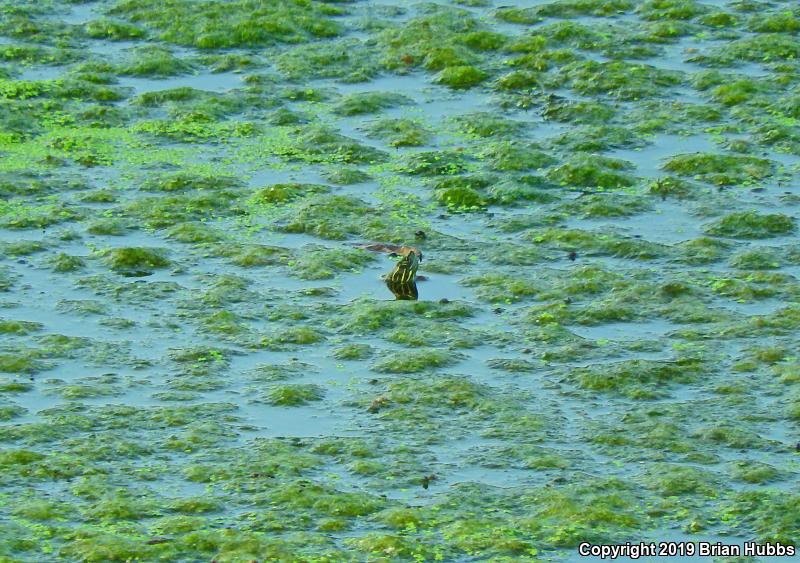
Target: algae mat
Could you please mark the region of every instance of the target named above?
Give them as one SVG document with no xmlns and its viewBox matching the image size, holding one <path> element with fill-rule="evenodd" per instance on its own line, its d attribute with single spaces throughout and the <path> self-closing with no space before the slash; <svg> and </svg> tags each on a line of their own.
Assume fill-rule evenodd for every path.
<svg viewBox="0 0 800 563">
<path fill-rule="evenodd" d="M 800 162 L 800 9 L 789 1 L 563 0 L 557 2 L 242 0 L 13 1 L 0 9 L 0 561 L 575 561 L 579 545 L 675 541 L 795 545 L 800 539 L 797 443 L 800 439 L 800 245 L 796 240 Z M 396 300 L 380 278 L 394 266 L 393 257 L 361 248 L 369 243 L 414 245 L 423 251 L 417 300 Z"/>
</svg>

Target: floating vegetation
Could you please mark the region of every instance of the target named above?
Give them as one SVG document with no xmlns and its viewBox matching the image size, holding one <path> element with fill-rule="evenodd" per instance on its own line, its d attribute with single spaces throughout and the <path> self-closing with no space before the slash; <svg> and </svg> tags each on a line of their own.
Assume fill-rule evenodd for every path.
<svg viewBox="0 0 800 563">
<path fill-rule="evenodd" d="M 771 175 L 773 168 L 773 163 L 766 159 L 756 157 L 740 155 L 726 155 L 697 153 L 680 155 L 674 157 L 664 164 L 663 169 L 681 175 L 691 176 L 697 179 L 720 185 L 748 184 Z"/>
<path fill-rule="evenodd" d="M 411 103 L 411 99 L 401 94 L 386 92 L 363 92 L 342 97 L 333 107 L 333 111 L 340 115 L 347 116 L 376 113 L 389 108 L 405 105 Z"/>
<path fill-rule="evenodd" d="M 785 235 L 794 231 L 796 227 L 795 222 L 791 217 L 781 214 L 762 214 L 752 211 L 728 214 L 709 226 L 706 230 L 708 234 L 738 238 L 766 238 Z"/>
<path fill-rule="evenodd" d="M 170 265 L 170 261 L 166 258 L 166 254 L 163 249 L 140 248 L 130 247 L 108 249 L 104 254 L 104 259 L 112 270 L 122 273 L 133 273 L 166 267 Z"/>
<path fill-rule="evenodd" d="M 166 10 L 161 3 L 152 0 L 141 2 L 120 2 L 109 11 L 111 15 L 144 25 L 156 31 L 159 39 L 185 46 L 193 46 L 203 49 L 264 46 L 280 42 L 292 43 L 316 37 L 331 37 L 339 34 L 340 26 L 329 17 L 343 12 L 337 7 L 318 2 L 307 5 L 298 0 L 277 6 L 264 5 L 254 10 L 250 2 L 243 0 L 229 3 L 207 0 L 199 3 L 183 0 L 173 3 Z"/>
<path fill-rule="evenodd" d="M 661 0 L 562 0 L 504 5 L 486 0 L 436 0 L 424 3 L 326 0 L 100 0 L 3 3 L 0 18 L 0 500 L 0 561 L 529 561 L 570 559 L 579 545 L 661 541 L 664 529 L 680 539 L 740 544 L 742 538 L 798 546 L 797 455 L 800 305 L 798 220 L 800 12 L 788 2 Z M 385 283 L 406 246 L 420 259 L 414 286 Z"/>
<path fill-rule="evenodd" d="M 632 186 L 637 180 L 627 172 L 634 168 L 630 163 L 617 159 L 588 154 L 578 154 L 568 162 L 550 170 L 547 175 L 549 179 L 565 187 L 616 189 Z"/>
</svg>

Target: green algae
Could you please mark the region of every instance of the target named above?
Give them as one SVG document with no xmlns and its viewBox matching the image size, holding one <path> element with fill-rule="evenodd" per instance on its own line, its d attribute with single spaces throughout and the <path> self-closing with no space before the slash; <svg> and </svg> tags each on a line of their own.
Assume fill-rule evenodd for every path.
<svg viewBox="0 0 800 563">
<path fill-rule="evenodd" d="M 0 372 L 4 373 L 19 374 L 31 374 L 37 372 L 41 367 L 41 363 L 35 358 L 28 356 L 13 354 L 0 353 Z"/>
<path fill-rule="evenodd" d="M 674 466 L 670 464 L 657 464 L 645 478 L 648 487 L 665 497 L 691 496 L 695 498 L 715 498 L 718 494 L 720 487 L 719 481 L 715 474 L 706 470 L 692 467 L 680 466 Z"/>
<path fill-rule="evenodd" d="M 538 177 L 521 177 L 519 182 L 511 181 L 501 181 L 489 187 L 486 191 L 486 196 L 490 202 L 497 205 L 512 206 L 524 206 L 531 202 L 543 204 L 552 203 L 560 199 L 552 189 L 552 185 Z M 546 223 L 548 219 L 543 219 L 539 224 Z"/>
<path fill-rule="evenodd" d="M 617 189 L 631 186 L 635 183 L 636 179 L 626 172 L 632 169 L 631 164 L 623 160 L 588 154 L 579 154 L 574 156 L 567 162 L 547 172 L 547 178 L 563 186 L 574 187 L 594 187 L 606 189 Z"/>
<path fill-rule="evenodd" d="M 218 230 L 206 224 L 197 222 L 182 222 L 167 230 L 167 236 L 171 239 L 176 240 L 180 242 L 197 244 L 218 242 L 224 239 L 224 235 Z"/>
<path fill-rule="evenodd" d="M 46 247 L 41 242 L 33 241 L 18 241 L 20 242 L 3 243 L 0 247 L 2 254 L 10 257 L 13 256 L 28 256 L 43 251 Z"/>
<path fill-rule="evenodd" d="M 259 130 L 254 123 L 235 120 L 216 122 L 209 116 L 203 113 L 190 113 L 176 120 L 168 120 L 160 119 L 139 121 L 133 129 L 134 132 L 155 137 L 162 137 L 173 140 L 188 143 L 196 142 L 200 140 L 215 141 L 222 139 L 231 139 L 254 136 Z"/>
<path fill-rule="evenodd" d="M 242 186 L 241 180 L 231 176 L 216 174 L 198 174 L 187 172 L 179 172 L 148 178 L 143 184 L 141 189 L 152 192 L 175 193 L 191 192 L 209 190 L 225 190 L 238 188 Z"/>
<path fill-rule="evenodd" d="M 330 183 L 341 185 L 350 185 L 364 183 L 370 180 L 372 176 L 361 170 L 352 168 L 338 167 L 325 171 L 324 176 Z"/>
<path fill-rule="evenodd" d="M 131 61 L 123 65 L 120 69 L 120 73 L 135 76 L 168 77 L 192 71 L 194 66 L 174 56 L 169 50 L 155 47 L 143 47 L 134 51 L 134 55 Z"/>
<path fill-rule="evenodd" d="M 769 86 L 760 81 L 749 79 L 740 79 L 717 86 L 711 90 L 710 95 L 712 100 L 726 106 L 737 106 L 748 102 L 760 95 L 766 94 L 769 90 Z"/>
<path fill-rule="evenodd" d="M 95 39 L 106 39 L 114 41 L 141 39 L 145 37 L 145 31 L 140 27 L 123 22 L 106 18 L 93 20 L 84 25 L 86 35 Z"/>
<path fill-rule="evenodd" d="M 465 11 L 429 5 L 366 11 L 356 3 L 302 2 L 276 6 L 179 0 L 173 5 L 120 2 L 104 17 L 164 44 L 220 46 L 291 44 L 258 54 L 218 51 L 195 59 L 172 53 L 192 66 L 258 73 L 268 61 L 292 62 L 300 79 L 324 75 L 341 81 L 376 76 L 376 61 L 401 75 L 419 68 L 432 74 L 460 65 L 479 69 L 498 94 L 488 110 L 447 121 L 432 137 L 414 135 L 412 120 L 434 128 L 426 107 L 387 112 L 377 138 L 391 146 L 431 143 L 417 162 L 408 150 L 384 153 L 337 132 L 368 129 L 371 122 L 332 112 L 336 94 L 267 74 L 253 74 L 235 95 L 190 90 L 142 93 L 120 112 L 109 101 L 129 95 L 113 83 L 119 68 L 107 63 L 77 63 L 61 85 L 50 79 L 0 87 L 4 168 L 31 176 L 1 184 L 0 220 L 30 229 L 48 228 L 41 249 L 25 258 L 33 272 L 97 297 L 57 297 L 57 315 L 95 323 L 118 343 L 12 331 L 2 354 L 33 358 L 37 369 L 61 366 L 62 358 L 92 366 L 125 365 L 117 381 L 9 378 L 8 398 L 65 403 L 37 414 L 10 406 L 0 438 L 10 449 L 47 453 L 45 458 L 14 466 L 3 482 L 17 502 L 0 540 L 2 556 L 18 559 L 146 560 L 529 560 L 562 555 L 582 541 L 623 542 L 642 530 L 681 526 L 690 531 L 795 541 L 794 497 L 776 496 L 792 476 L 786 445 L 759 436 L 767 426 L 796 419 L 796 399 L 772 394 L 797 380 L 790 339 L 798 327 L 796 307 L 751 316 L 727 310 L 741 299 L 797 300 L 798 284 L 780 269 L 798 262 L 789 246 L 735 248 L 734 242 L 675 233 L 668 239 L 633 236 L 662 198 L 711 230 L 753 197 L 762 218 L 796 202 L 787 194 L 774 199 L 771 182 L 758 191 L 728 190 L 718 196 L 695 179 L 724 186 L 789 179 L 793 169 L 772 163 L 764 176 L 728 162 L 720 172 L 679 171 L 641 185 L 634 170 L 603 162 L 615 149 L 664 148 L 660 133 L 705 136 L 738 156 L 759 155 L 765 146 L 795 152 L 792 52 L 796 42 L 779 7 L 733 4 L 730 14 L 692 2 L 563 1 L 530 8 Z M 441 350 L 496 371 L 493 384 L 429 366 L 410 378 L 398 373 L 346 383 L 309 404 L 311 409 L 367 417 L 375 430 L 369 438 L 249 440 L 251 414 L 200 402 L 210 389 L 256 405 L 267 401 L 272 383 L 319 384 L 323 356 L 342 362 L 335 369 L 362 370 L 409 353 Z M 388 294 L 348 301 L 371 274 L 365 267 L 382 257 L 336 243 L 318 247 L 293 234 L 419 245 L 426 257 L 419 303 L 395 303 Z M 186 282 L 127 282 L 115 275 L 74 276 L 73 270 L 103 267 L 86 229 L 111 234 L 116 228 L 134 249 L 168 237 L 171 263 Z M 757 61 L 765 77 L 706 76 L 702 103 L 673 102 L 685 75 L 675 73 L 659 85 L 642 84 L 633 58 L 660 66 L 661 48 L 689 38 L 709 64 Z M 24 5 L 0 21 L 0 27 L 48 46 L 6 52 L 24 64 L 77 60 L 88 26 L 52 23 L 52 5 Z M 599 373 L 605 362 L 671 351 L 710 359 L 685 382 L 647 365 L 605 390 L 588 390 L 569 377 L 578 361 Z M 630 320 L 678 323 L 681 328 L 650 340 L 627 335 L 639 327 L 620 323 L 621 339 L 579 338 L 562 326 Z M 28 318 L 15 302 L 33 303 L 27 265 L 13 259 L 0 269 L 6 317 Z M 152 349 L 136 362 L 121 345 L 138 328 L 179 348 L 192 333 L 204 340 L 185 355 Z M 525 471 L 518 486 L 491 487 L 452 469 L 474 464 L 499 471 Z M 583 18 L 533 27 L 517 40 L 492 30 L 502 19 L 534 22 L 547 18 Z M 240 369 L 234 344 L 248 366 L 257 354 L 309 354 L 307 361 Z M 95 407 L 95 401 L 119 402 L 135 389 L 168 407 Z M 446 93 L 451 107 L 485 107 L 486 90 Z M 105 138 L 62 130 L 36 141 L 59 122 L 108 131 Z M 489 446 L 437 449 L 445 440 L 477 437 L 501 444 Z M 566 75 L 583 101 L 547 97 Z M 316 41 L 333 30 L 357 29 L 359 40 Z M 534 393 L 507 390 L 548 369 Z M 574 218 L 599 219 L 597 231 L 565 228 Z M 610 171 L 633 181 L 623 186 L 612 181 L 596 194 L 603 173 Z M 13 239 L 4 249 L 20 257 L 37 247 Z M 585 64 L 598 55 L 627 59 L 616 67 Z M 448 209 L 496 212 L 438 217 L 437 202 Z M 347 291 L 291 280 L 332 278 Z M 103 304 L 107 318 L 87 317 L 92 301 Z M 318 52 L 331 67 L 303 67 Z M 607 411 L 596 417 L 591 397 L 599 394 Z M 591 456 L 592 475 L 567 475 L 585 464 Z M 584 171 L 575 152 L 595 152 Z M 486 298 L 525 305 L 493 309 Z M 87 180 L 74 188 L 64 178 L 74 172 Z M 440 88 L 431 88 L 422 99 L 438 103 Z M 622 217 L 633 217 L 623 232 L 611 227 Z M 463 289 L 442 289 L 455 273 Z M 531 133 L 540 113 L 551 123 Z M 47 497 L 27 487 L 46 481 Z M 740 134 L 749 141 L 724 143 L 726 136 Z M 425 509 L 406 499 L 425 494 Z M 737 463 L 752 453 L 765 463 Z M 51 228 L 62 220 L 75 235 Z M 713 351 L 743 345 L 730 356 Z M 248 14 L 265 23 L 251 29 Z M 120 130 L 138 128 L 121 142 Z M 58 219 L 59 206 L 75 214 Z M 656 271 L 637 267 L 644 258 Z"/>
<path fill-rule="evenodd" d="M 54 225 L 74 221 L 82 217 L 82 213 L 70 206 L 59 203 L 47 203 L 40 205 L 33 205 L 13 199 L 5 202 L 0 202 L 0 227 L 8 229 L 42 229 Z"/>
<path fill-rule="evenodd" d="M 467 186 L 461 185 L 453 185 L 451 186 L 438 189 L 435 193 L 435 198 L 437 202 L 455 212 L 460 212 L 479 211 L 485 208 L 488 202 L 478 191 Z"/>
<path fill-rule="evenodd" d="M 163 4 L 152 0 L 141 2 L 120 2 L 109 11 L 110 15 L 125 19 L 152 29 L 158 33 L 159 39 L 181 45 L 209 49 L 266 46 L 281 42 L 293 43 L 316 37 L 330 37 L 340 34 L 340 25 L 325 16 L 340 15 L 341 9 L 318 2 L 305 3 L 296 0 L 277 6 L 266 5 L 255 8 L 246 0 L 224 3 L 213 0 L 207 0 L 199 3 L 182 0 L 172 3 L 169 10 L 165 10 Z"/>
<path fill-rule="evenodd" d="M 611 105 L 603 103 L 591 101 L 578 101 L 556 98 L 549 98 L 542 115 L 547 119 L 560 122 L 584 124 L 600 124 L 607 123 L 617 113 Z"/>
<path fill-rule="evenodd" d="M 355 140 L 339 134 L 326 127 L 313 126 L 298 130 L 296 136 L 286 145 L 278 148 L 277 154 L 291 161 L 301 161 L 311 163 L 373 164 L 385 161 L 388 156 L 382 151 L 359 143 Z"/>
<path fill-rule="evenodd" d="M 324 392 L 323 388 L 318 385 L 310 384 L 284 384 L 274 386 L 269 390 L 267 399 L 270 404 L 281 406 L 294 406 L 303 405 L 309 402 L 322 400 Z"/>
<path fill-rule="evenodd" d="M 223 191 L 206 193 L 202 192 L 197 194 L 190 193 L 164 197 L 146 197 L 137 199 L 122 205 L 114 211 L 119 211 L 120 216 L 128 217 L 136 220 L 148 228 L 157 229 L 172 227 L 181 222 L 208 220 L 238 212 L 229 204 L 238 197 L 232 192 L 223 189 Z"/>
<path fill-rule="evenodd" d="M 738 238 L 760 239 L 786 235 L 791 233 L 796 229 L 795 221 L 789 216 L 782 214 L 761 214 L 755 211 L 733 213 L 726 215 L 706 228 L 706 232 L 711 235 Z"/>
<path fill-rule="evenodd" d="M 373 356 L 374 350 L 372 346 L 365 344 L 354 343 L 341 346 L 333 351 L 333 357 L 340 360 L 364 360 Z"/>
<path fill-rule="evenodd" d="M 383 110 L 409 104 L 413 101 L 405 95 L 388 92 L 364 92 L 349 95 L 342 97 L 334 106 L 332 111 L 338 115 L 347 116 L 377 113 Z"/>
<path fill-rule="evenodd" d="M 305 197 L 309 195 L 329 192 L 331 190 L 327 186 L 315 184 L 309 184 L 292 183 L 288 184 L 276 184 L 257 190 L 250 198 L 249 203 L 256 205 L 272 205 L 285 203 L 301 197 Z"/>
<path fill-rule="evenodd" d="M 281 350 L 289 348 L 293 346 L 304 346 L 321 342 L 326 338 L 323 334 L 313 328 L 302 326 L 285 328 L 274 336 L 263 338 L 260 344 L 263 347 L 270 349 Z"/>
<path fill-rule="evenodd" d="M 495 273 L 465 278 L 461 283 L 469 287 L 474 287 L 481 298 L 493 303 L 505 302 L 509 303 L 519 301 L 537 295 L 539 290 L 536 284 L 523 277 L 506 275 Z"/>
<path fill-rule="evenodd" d="M 754 249 L 742 252 L 732 257 L 729 262 L 730 266 L 737 269 L 754 270 L 767 270 L 780 268 L 781 260 L 779 255 L 775 249 L 761 248 Z"/>
<path fill-rule="evenodd" d="M 10 334 L 23 335 L 32 333 L 42 329 L 44 327 L 41 323 L 26 321 L 19 321 L 0 318 L 0 334 Z"/>
<path fill-rule="evenodd" d="M 706 6 L 693 0 L 649 0 L 638 7 L 637 11 L 644 20 L 685 20 L 692 19 L 707 12 L 710 9 Z"/>
<path fill-rule="evenodd" d="M 310 280 L 330 279 L 342 272 L 358 272 L 361 267 L 375 260 L 374 256 L 362 250 L 343 248 L 333 250 L 326 248 L 304 249 L 304 252 L 289 262 L 289 266 L 300 278 Z"/>
<path fill-rule="evenodd" d="M 568 214 L 576 214 L 582 217 L 588 218 L 605 217 L 621 217 L 634 215 L 648 210 L 652 207 L 646 199 L 627 196 L 605 195 L 588 195 L 564 204 L 562 207 Z"/>
<path fill-rule="evenodd" d="M 694 360 L 679 360 L 675 362 L 661 362 L 638 360 L 631 360 L 612 364 L 571 370 L 569 378 L 586 390 L 621 393 L 633 399 L 653 398 L 660 393 L 666 383 L 688 383 L 696 379 L 702 372 L 702 366 Z"/>
<path fill-rule="evenodd" d="M 767 489 L 765 490 L 744 491 L 734 495 L 720 512 L 725 518 L 734 520 L 737 526 L 743 526 L 755 530 L 760 541 L 785 542 L 788 546 L 793 540 L 793 536 L 797 523 L 797 514 L 795 508 L 799 500 L 797 495 Z"/>
<path fill-rule="evenodd" d="M 497 9 L 494 13 L 494 17 L 499 20 L 504 22 L 524 25 L 528 25 L 540 22 L 541 18 L 537 14 L 534 8 L 517 8 L 505 6 Z"/>
<path fill-rule="evenodd" d="M 691 182 L 672 176 L 657 178 L 650 185 L 648 190 L 650 194 L 660 196 L 662 200 L 672 197 L 679 199 L 688 197 L 698 190 Z"/>
<path fill-rule="evenodd" d="M 303 80 L 325 78 L 334 78 L 349 83 L 366 82 L 377 76 L 381 69 L 375 51 L 368 45 L 356 39 L 343 39 L 297 46 L 278 57 L 276 63 L 277 68 L 290 80 Z"/>
<path fill-rule="evenodd" d="M 419 66 L 431 71 L 437 71 L 471 65 L 479 60 L 478 52 L 483 50 L 482 41 L 477 41 L 474 33 L 484 31 L 474 17 L 466 11 L 444 6 L 433 6 L 428 12 L 411 19 L 400 26 L 394 26 L 384 31 L 379 38 L 379 43 L 384 50 L 383 63 L 387 68 L 400 71 Z"/>
<path fill-rule="evenodd" d="M 506 137 L 519 132 L 524 125 L 520 122 L 516 121 L 488 112 L 474 112 L 453 118 L 454 122 L 460 131 L 470 136 L 481 138 L 497 136 Z"/>
<path fill-rule="evenodd" d="M 581 16 L 609 16 L 630 11 L 636 4 L 629 0 L 559 0 L 554 2 L 535 8 L 537 14 L 542 16 L 562 18 L 573 18 Z"/>
<path fill-rule="evenodd" d="M 655 67 L 639 63 L 632 63 L 625 61 L 598 62 L 593 61 L 571 63 L 565 66 L 560 71 L 561 79 L 568 83 L 577 92 L 584 95 L 603 94 L 613 98 L 624 100 L 636 100 L 654 97 L 662 95 L 669 87 L 676 86 L 682 83 L 682 77 L 681 73 L 659 69 Z"/>
<path fill-rule="evenodd" d="M 243 333 L 247 330 L 247 325 L 235 314 L 229 311 L 221 310 L 210 315 L 202 321 L 205 330 L 219 335 L 223 337 L 232 336 Z"/>
<path fill-rule="evenodd" d="M 624 127 L 600 125 L 598 126 L 589 126 L 577 127 L 553 140 L 554 145 L 566 147 L 572 150 L 586 153 L 607 151 L 616 148 L 642 148 L 646 143 L 638 133 Z"/>
<path fill-rule="evenodd" d="M 384 140 L 388 144 L 393 147 L 414 146 L 423 146 L 429 144 L 432 137 L 431 132 L 420 121 L 402 118 L 397 119 L 384 119 L 373 122 L 368 125 L 367 132 L 370 137 Z"/>
<path fill-rule="evenodd" d="M 537 170 L 548 167 L 558 161 L 554 157 L 540 150 L 538 145 L 527 145 L 510 142 L 498 142 L 487 145 L 480 154 L 481 158 L 486 159 L 494 170 L 505 171 L 520 171 Z"/>
<path fill-rule="evenodd" d="M 690 264 L 696 265 L 713 263 L 721 260 L 730 251 L 730 246 L 725 242 L 715 239 L 704 237 L 683 242 L 680 246 L 681 254 L 680 260 Z"/>
<path fill-rule="evenodd" d="M 759 62 L 778 61 L 800 57 L 800 41 L 788 35 L 777 33 L 764 33 L 756 36 L 747 36 L 731 42 L 725 50 L 718 53 L 723 59 Z"/>
<path fill-rule="evenodd" d="M 529 516 L 518 519 L 518 525 L 546 544 L 555 547 L 575 547 L 582 541 L 609 541 L 624 534 L 631 529 L 638 527 L 641 517 L 640 508 L 632 494 L 629 486 L 619 480 L 609 479 L 598 482 L 572 485 L 562 488 L 547 487 L 532 491 L 528 497 L 531 505 L 536 507 Z"/>
<path fill-rule="evenodd" d="M 138 247 L 121 247 L 109 249 L 103 253 L 103 258 L 111 269 L 117 272 L 123 273 L 130 272 L 148 271 L 155 269 L 168 267 L 171 263 L 166 257 L 165 249 L 159 249 Z"/>
<path fill-rule="evenodd" d="M 359 199 L 347 196 L 327 195 L 322 195 L 302 201 L 298 206 L 292 209 L 285 224 L 278 228 L 289 233 L 307 233 L 324 239 L 343 240 L 350 234 L 357 234 L 363 232 L 364 226 L 364 216 L 370 213 L 371 209 L 368 205 Z"/>
<path fill-rule="evenodd" d="M 676 155 L 662 166 L 666 170 L 681 175 L 692 176 L 696 179 L 719 185 L 748 184 L 771 175 L 773 170 L 773 163 L 769 160 L 750 156 L 738 155 L 725 155 L 702 153 Z"/>
<path fill-rule="evenodd" d="M 119 219 L 110 218 L 112 219 L 103 219 L 95 221 L 88 225 L 86 229 L 88 233 L 96 235 L 115 236 L 124 236 L 129 230 L 127 222 Z"/>
<path fill-rule="evenodd" d="M 410 302 L 406 303 L 398 302 L 383 302 L 366 299 L 358 299 L 337 311 L 337 315 L 328 320 L 327 325 L 341 333 L 358 335 L 371 334 L 379 331 L 398 327 L 408 320 L 414 324 L 423 322 L 427 319 L 461 319 L 472 316 L 475 312 L 472 306 L 462 302 L 452 302 L 442 303 L 426 301 Z M 402 315 L 397 314 L 402 311 Z"/>
<path fill-rule="evenodd" d="M 0 379 L 0 391 L 7 393 L 20 393 L 30 391 L 32 386 L 28 383 L 14 379 L 14 380 L 4 377 Z"/>
<path fill-rule="evenodd" d="M 468 65 L 446 66 L 435 78 L 436 82 L 454 89 L 469 89 L 483 82 L 489 75 L 478 67 Z"/>
<path fill-rule="evenodd" d="M 5 422 L 21 416 L 27 413 L 27 409 L 14 405 L 2 405 L 0 408 L 0 420 Z"/>
<path fill-rule="evenodd" d="M 371 368 L 375 371 L 383 373 L 414 373 L 448 366 L 454 364 L 458 357 L 456 354 L 436 349 L 420 349 L 418 350 L 410 350 L 388 354 L 374 363 Z"/>
<path fill-rule="evenodd" d="M 748 22 L 748 28 L 752 31 L 760 33 L 791 33 L 800 31 L 800 18 L 791 12 L 787 11 L 786 12 L 754 15 Z"/>
<path fill-rule="evenodd" d="M 454 175 L 459 174 L 466 171 L 466 157 L 459 152 L 451 151 L 425 151 L 412 154 L 408 157 L 401 167 L 401 171 L 413 175 L 431 176 Z"/>
<path fill-rule="evenodd" d="M 668 254 L 667 247 L 644 240 L 631 237 L 627 237 L 614 233 L 592 232 L 575 229 L 566 229 L 546 228 L 548 229 L 531 231 L 525 235 L 525 238 L 537 244 L 551 245 L 566 251 L 578 251 L 583 250 L 595 254 L 606 255 L 645 260 L 661 257 Z"/>
<path fill-rule="evenodd" d="M 258 366 L 248 373 L 249 377 L 258 382 L 265 382 L 278 381 L 295 378 L 316 372 L 315 366 L 297 361 L 293 361 L 286 364 L 266 364 Z"/>
</svg>

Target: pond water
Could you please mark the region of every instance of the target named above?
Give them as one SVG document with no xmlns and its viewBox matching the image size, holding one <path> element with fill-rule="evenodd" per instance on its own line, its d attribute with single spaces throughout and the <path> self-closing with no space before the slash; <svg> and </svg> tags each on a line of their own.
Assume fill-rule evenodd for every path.
<svg viewBox="0 0 800 563">
<path fill-rule="evenodd" d="M 800 543 L 798 508 L 800 245 L 797 241 L 800 161 L 800 15 L 790 2 L 636 2 L 621 0 L 491 2 L 487 0 L 297 2 L 51 0 L 11 3 L 0 16 L 0 508 L 0 561 L 583 561 L 578 545 L 650 541 Z M 397 300 L 384 281 L 405 245 L 421 251 L 415 300 Z"/>
</svg>

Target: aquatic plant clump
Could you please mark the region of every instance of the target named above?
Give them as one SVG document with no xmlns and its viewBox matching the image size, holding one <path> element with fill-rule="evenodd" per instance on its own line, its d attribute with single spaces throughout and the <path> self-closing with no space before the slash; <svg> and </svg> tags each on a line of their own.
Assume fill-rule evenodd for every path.
<svg viewBox="0 0 800 563">
<path fill-rule="evenodd" d="M 752 182 L 767 177 L 773 173 L 773 163 L 766 159 L 743 155 L 725 155 L 696 153 L 679 155 L 672 158 L 662 166 L 666 170 L 681 175 L 693 176 L 698 179 L 719 185 L 729 185 Z"/>
<path fill-rule="evenodd" d="M 317 37 L 333 37 L 340 33 L 341 27 L 329 16 L 340 15 L 343 11 L 337 7 L 320 2 L 308 3 L 296 0 L 279 4 L 257 4 L 247 0 L 238 0 L 234 2 L 221 2 L 217 0 L 204 0 L 200 2 L 181 0 L 171 3 L 168 10 L 159 2 L 148 0 L 144 2 L 125 1 L 117 3 L 110 11 L 111 15 L 148 27 L 157 32 L 159 39 L 181 45 L 209 49 L 266 46 L 281 42 L 293 43 Z"/>
<path fill-rule="evenodd" d="M 52 0 L 5 2 L 0 12 L 0 474 L 0 561 L 569 561 L 579 545 L 662 541 L 661 533 L 800 545 L 794 432 L 800 422 L 800 364 L 796 353 L 800 316 L 798 205 L 800 12 L 789 1 L 611 0 L 385 2 L 381 0 Z"/>
<path fill-rule="evenodd" d="M 163 249 L 157 249 L 126 247 L 124 248 L 116 248 L 110 249 L 104 252 L 104 258 L 110 268 L 116 271 L 124 272 L 162 268 L 169 266 L 170 262 Z"/>
<path fill-rule="evenodd" d="M 766 238 L 791 234 L 796 228 L 796 223 L 794 219 L 786 215 L 780 214 L 760 214 L 754 211 L 728 214 L 709 226 L 706 230 L 708 234 L 738 238 Z"/>
</svg>

